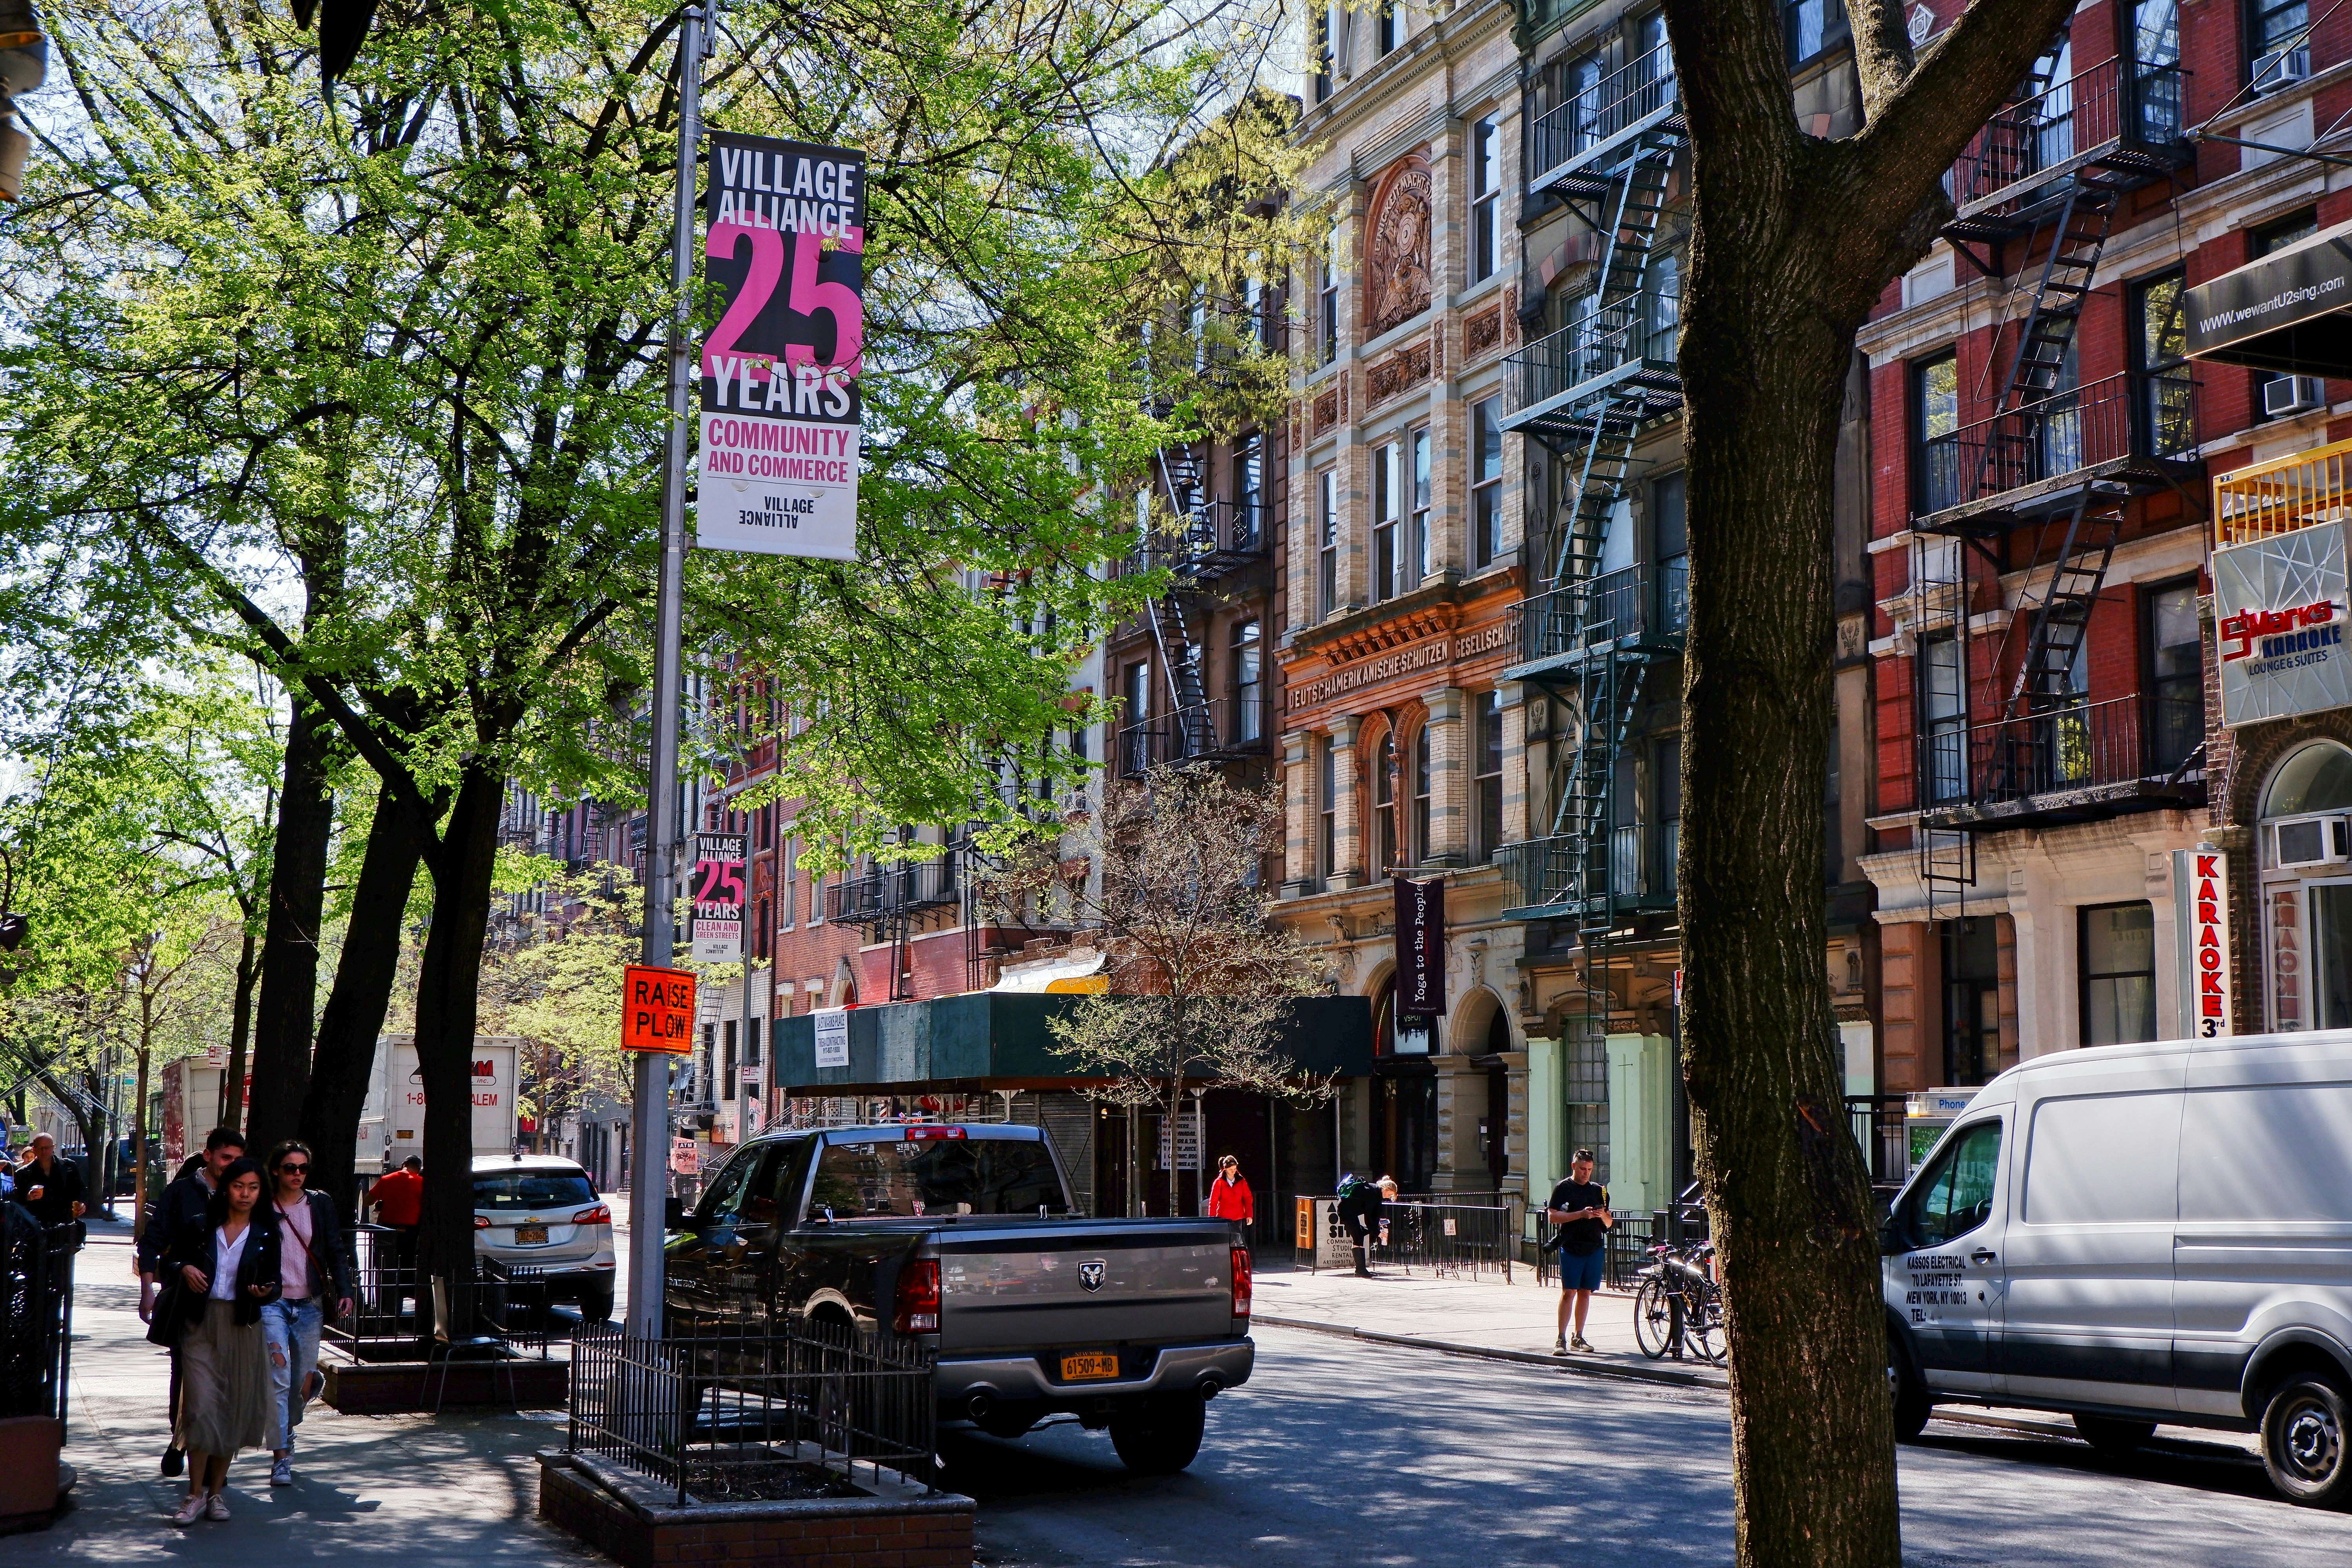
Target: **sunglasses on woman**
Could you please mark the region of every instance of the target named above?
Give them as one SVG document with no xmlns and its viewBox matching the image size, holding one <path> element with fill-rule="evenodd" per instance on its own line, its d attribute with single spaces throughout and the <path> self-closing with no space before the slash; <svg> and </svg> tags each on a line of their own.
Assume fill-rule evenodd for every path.
<svg viewBox="0 0 2352 1568">
<path fill-rule="evenodd" d="M 276 1168 L 280 1173 L 305 1173 L 310 1167 L 307 1163 L 284 1162 Z"/>
</svg>

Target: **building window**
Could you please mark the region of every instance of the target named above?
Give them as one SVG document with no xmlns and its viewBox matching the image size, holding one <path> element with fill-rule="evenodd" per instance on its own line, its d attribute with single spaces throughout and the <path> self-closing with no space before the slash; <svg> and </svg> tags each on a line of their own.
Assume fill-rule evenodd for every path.
<svg viewBox="0 0 2352 1568">
<path fill-rule="evenodd" d="M 1788 62 L 1791 69 L 1850 40 L 1850 32 L 1843 0 L 1784 0 L 1784 25 Z"/>
<path fill-rule="evenodd" d="M 1956 355 L 1948 352 L 1913 365 L 1914 468 L 1915 500 L 1917 511 L 1924 516 L 1954 505 L 1960 500 L 1958 444 L 1959 402 Z"/>
<path fill-rule="evenodd" d="M 1491 859 L 1501 846 L 1503 827 L 1503 774 L 1504 752 L 1503 715 L 1500 692 L 1490 690 L 1475 697 L 1474 745 L 1475 797 L 1477 816 L 1475 855 L 1481 860 Z"/>
<path fill-rule="evenodd" d="M 1264 541 L 1264 458 L 1262 439 L 1252 434 L 1237 440 L 1234 460 L 1234 497 L 1235 512 L 1230 546 L 1238 551 L 1257 551 Z"/>
<path fill-rule="evenodd" d="M 1151 763 L 1149 725 L 1151 692 L 1151 665 L 1148 660 L 1126 665 L 1122 670 L 1121 748 L 1120 766 L 1123 775 L 1131 776 L 1143 773 Z"/>
<path fill-rule="evenodd" d="M 1651 747 L 1649 804 L 1654 827 L 1648 848 L 1648 864 L 1644 868 L 1647 892 L 1670 898 L 1675 894 L 1679 834 L 1680 794 L 1680 736 L 1670 735 L 1655 741 Z"/>
<path fill-rule="evenodd" d="M 2250 78 L 2260 80 L 2265 87 L 2281 84 L 2284 79 L 2277 67 L 2266 58 L 2284 49 L 2307 47 L 2308 0 L 2249 0 L 2247 30 Z"/>
<path fill-rule="evenodd" d="M 787 839 L 782 849 L 780 875 L 781 890 L 779 921 L 782 927 L 788 929 L 797 924 L 797 869 L 796 865 L 797 837 Z"/>
<path fill-rule="evenodd" d="M 1655 575 L 1656 613 L 1661 628 L 1674 633 L 1686 627 L 1688 616 L 1688 557 L 1685 474 L 1679 470 L 1658 478 L 1651 487 L 1651 540 Z"/>
<path fill-rule="evenodd" d="M 1391 441 L 1376 448 L 1373 454 L 1373 597 L 1376 602 L 1391 599 L 1405 589 L 1405 557 L 1401 542 L 1403 506 L 1402 447 Z"/>
<path fill-rule="evenodd" d="M 1338 847 L 1337 828 L 1339 796 L 1338 745 L 1328 737 L 1321 743 L 1318 805 L 1319 818 L 1318 849 L 1317 869 L 1321 878 L 1328 879 L 1338 875 Z"/>
<path fill-rule="evenodd" d="M 2317 233 L 2316 210 L 2305 209 L 2301 212 L 2252 229 L 2250 233 L 2250 261 L 2272 255 Z M 2254 419 L 2267 418 L 2265 388 L 2272 383 L 2288 378 L 2284 375 L 2258 371 L 2252 374 L 2251 407 Z M 2291 7 L 2296 14 L 2299 26 L 2303 6 L 2299 4 Z"/>
<path fill-rule="evenodd" d="M 1264 710 L 1263 649 L 1260 621 L 1254 617 L 1236 620 L 1232 630 L 1231 666 L 1236 710 L 1232 730 L 1236 741 L 1255 742 L 1265 738 L 1267 721 Z"/>
<path fill-rule="evenodd" d="M 2195 445 L 2190 400 L 2192 384 L 2187 364 L 2182 273 L 2176 270 L 2136 285 L 2132 290 L 2134 367 L 2141 377 L 2139 437 L 2148 452 L 2160 456 L 2187 455 Z"/>
<path fill-rule="evenodd" d="M 1313 23 L 1313 48 L 1315 62 L 1313 80 L 1314 102 L 1320 103 L 1328 100 L 1333 89 L 1335 73 L 1332 44 L 1333 33 L 1333 12 L 1328 5 L 1316 9 Z"/>
<path fill-rule="evenodd" d="M 1430 515 L 1432 492 L 1431 477 L 1431 438 L 1427 426 L 1413 431 L 1408 440 L 1411 476 L 1409 503 L 1411 510 L 1406 550 L 1409 572 L 1414 584 L 1427 581 L 1432 574 Z"/>
<path fill-rule="evenodd" d="M 754 957 L 764 961 L 770 957 L 770 908 L 763 900 L 755 906 L 754 932 Z"/>
<path fill-rule="evenodd" d="M 1318 475 L 1317 609 L 1318 619 L 1331 616 L 1339 605 L 1339 476 L 1336 468 L 1327 468 Z"/>
<path fill-rule="evenodd" d="M 1336 360 L 1339 336 L 1339 285 L 1336 257 L 1339 236 L 1336 226 L 1328 237 L 1325 253 L 1318 262 L 1318 363 L 1328 365 Z"/>
<path fill-rule="evenodd" d="M 1947 634 L 1924 639 L 1920 648 L 1920 730 L 1924 739 L 1924 764 L 1927 804 L 1947 804 L 1962 798 L 1966 777 L 1967 712 L 1960 646 L 1955 636 Z"/>
<path fill-rule="evenodd" d="M 1374 769 L 1373 853 L 1370 872 L 1375 878 L 1386 877 L 1400 861 L 1396 838 L 1395 788 L 1398 762 L 1392 730 L 1383 733 L 1376 752 Z"/>
<path fill-rule="evenodd" d="M 2000 1008 L 1996 917 L 1981 916 L 1941 922 L 1945 1005 L 1945 1085 L 1958 1087 L 1984 1084 L 1998 1071 Z"/>
<path fill-rule="evenodd" d="M 2202 671 L 2202 640 L 2196 611 L 2197 582 L 2193 577 L 2148 589 L 2144 601 L 2144 645 L 2147 650 L 2149 771 L 2168 775 L 2186 763 L 2204 741 L 2205 719 Z"/>
<path fill-rule="evenodd" d="M 1492 114 L 1476 121 L 1472 132 L 1472 219 L 1470 281 L 1477 282 L 1494 275 L 1499 266 L 1501 250 L 1500 204 L 1501 177 L 1499 121 Z"/>
<path fill-rule="evenodd" d="M 1433 775 L 1430 728 L 1425 722 L 1416 733 L 1412 749 L 1411 785 L 1412 826 L 1405 858 L 1409 864 L 1428 864 L 1432 854 Z"/>
<path fill-rule="evenodd" d="M 1472 563 L 1475 569 L 1489 566 L 1502 554 L 1502 438 L 1499 397 L 1489 397 L 1475 404 L 1470 413 L 1473 447 L 1471 523 Z"/>
<path fill-rule="evenodd" d="M 2152 906 L 2147 900 L 2078 909 L 2081 1044 L 2086 1047 L 2149 1041 L 2157 1038 Z"/>
<path fill-rule="evenodd" d="M 1384 56 L 1398 47 L 1402 40 L 1404 29 L 1404 16 L 1402 4 L 1391 0 L 1380 5 L 1377 15 L 1377 39 L 1378 54 Z"/>
</svg>

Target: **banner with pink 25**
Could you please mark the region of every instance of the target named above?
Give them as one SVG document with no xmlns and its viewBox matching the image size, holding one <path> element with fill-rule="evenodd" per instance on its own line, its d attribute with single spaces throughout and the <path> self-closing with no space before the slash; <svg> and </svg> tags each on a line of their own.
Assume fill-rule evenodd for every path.
<svg viewBox="0 0 2352 1568">
<path fill-rule="evenodd" d="M 699 353 L 699 467 L 695 522 L 697 547 L 854 560 L 861 439 L 862 260 L 866 204 L 865 155 L 860 151 L 715 132 L 709 135 L 705 269 L 720 296 L 721 311 Z"/>
</svg>

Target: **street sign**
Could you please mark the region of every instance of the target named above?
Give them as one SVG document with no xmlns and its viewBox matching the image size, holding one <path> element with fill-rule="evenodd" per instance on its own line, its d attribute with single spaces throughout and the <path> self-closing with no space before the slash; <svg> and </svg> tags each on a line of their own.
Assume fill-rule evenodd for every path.
<svg viewBox="0 0 2352 1568">
<path fill-rule="evenodd" d="M 2200 847 L 2172 852 L 2173 892 L 2177 922 L 2175 933 L 2187 1033 L 2197 1038 L 2218 1038 L 2231 1034 L 2230 935 L 2227 919 L 2228 856 Z M 2301 1027 L 2301 1014 L 2292 978 L 2299 965 L 2297 911 L 2291 901 L 2273 928 L 2273 969 L 2290 977 L 2279 989 L 2284 1006 L 2274 1006 L 2270 1026 L 2283 1030 Z"/>
<path fill-rule="evenodd" d="M 695 976 L 690 971 L 633 965 L 625 967 L 623 1042 L 624 1049 L 684 1055 L 690 1049 L 695 1005 Z"/>
<path fill-rule="evenodd" d="M 696 834 L 696 863 L 694 876 L 691 959 L 698 963 L 732 963 L 741 958 L 745 892 L 746 837 L 742 834 Z"/>
<path fill-rule="evenodd" d="M 819 1009 L 813 1013 L 814 1041 L 814 1066 L 818 1068 L 847 1068 L 849 1063 L 848 1024 L 846 1008 Z"/>
<path fill-rule="evenodd" d="M 860 151 L 712 132 L 707 203 L 706 275 L 719 291 L 719 313 L 700 353 L 700 471 L 697 489 L 695 542 L 698 548 L 854 560 L 862 413 L 858 384 L 863 342 L 862 259 L 866 209 L 865 154 Z"/>
<path fill-rule="evenodd" d="M 670 1168 L 674 1173 L 681 1174 L 698 1174 L 699 1170 L 698 1146 L 692 1138 L 673 1138 Z"/>
</svg>

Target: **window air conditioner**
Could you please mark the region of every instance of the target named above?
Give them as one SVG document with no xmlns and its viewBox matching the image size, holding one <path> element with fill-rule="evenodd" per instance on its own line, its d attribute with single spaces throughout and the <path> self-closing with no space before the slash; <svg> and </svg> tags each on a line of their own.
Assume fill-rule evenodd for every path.
<svg viewBox="0 0 2352 1568">
<path fill-rule="evenodd" d="M 2287 869 L 2336 866 L 2352 861 L 2352 819 L 2342 814 L 2287 819 L 2273 825 L 2276 866 Z"/>
<path fill-rule="evenodd" d="M 2284 376 L 2266 382 L 2262 389 L 2266 416 L 2277 417 L 2299 414 L 2317 409 L 2325 405 L 2325 386 L 2321 378 L 2306 376 Z"/>
<path fill-rule="evenodd" d="M 2252 90 L 2259 95 L 2273 93 L 2305 80 L 2311 75 L 2310 56 L 2308 48 L 2293 48 L 2272 52 L 2256 58 L 2252 63 L 2251 74 Z"/>
</svg>

